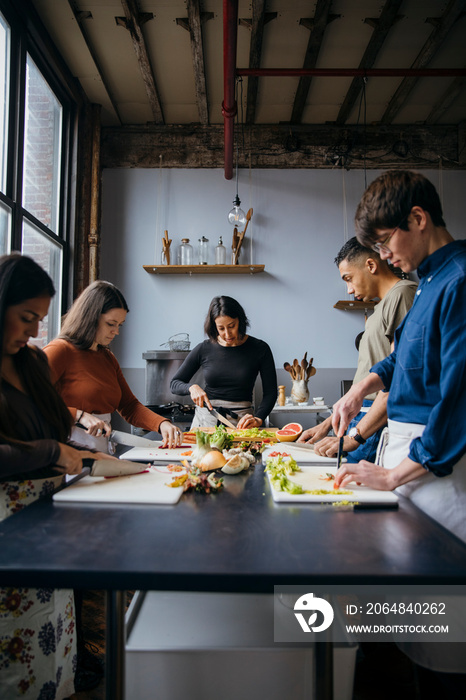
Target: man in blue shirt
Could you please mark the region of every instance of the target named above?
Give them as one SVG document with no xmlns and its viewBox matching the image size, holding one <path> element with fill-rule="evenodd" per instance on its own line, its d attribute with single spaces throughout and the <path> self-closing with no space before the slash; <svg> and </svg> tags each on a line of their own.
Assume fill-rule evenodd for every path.
<svg viewBox="0 0 466 700">
<path fill-rule="evenodd" d="M 343 487 L 354 481 L 383 490 L 396 489 L 466 542 L 466 432 L 463 425 L 466 412 L 466 326 L 464 319 L 466 304 L 466 241 L 454 240 L 446 228 L 438 195 L 432 183 L 420 174 L 406 171 L 387 171 L 370 185 L 358 206 L 355 219 L 358 240 L 364 245 L 371 245 L 381 256 L 406 272 L 417 270 L 420 282 L 413 305 L 395 335 L 395 350 L 389 357 L 373 366 L 368 376 L 353 387 L 334 407 L 333 426 L 337 435 L 342 436 L 350 420 L 358 411 L 364 396 L 374 390 L 388 390 L 388 440 L 381 467 L 365 461 L 344 465 L 337 474 L 336 485 Z"/>
</svg>

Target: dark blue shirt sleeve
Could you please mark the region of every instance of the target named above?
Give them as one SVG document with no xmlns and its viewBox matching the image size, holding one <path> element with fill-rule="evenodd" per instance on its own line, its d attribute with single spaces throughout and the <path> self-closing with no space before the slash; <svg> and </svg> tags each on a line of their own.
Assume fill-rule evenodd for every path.
<svg viewBox="0 0 466 700">
<path fill-rule="evenodd" d="M 444 294 L 439 321 L 440 363 L 439 399 L 433 407 L 422 436 L 412 441 L 409 456 L 413 461 L 418 462 L 438 476 L 450 475 L 454 466 L 466 451 L 466 432 L 464 428 L 464 418 L 466 414 L 466 325 L 464 319 L 466 304 L 466 284 L 458 284 L 454 280 Z M 425 381 L 428 386 L 430 381 L 429 372 L 431 368 L 427 367 L 425 373 Z"/>
</svg>

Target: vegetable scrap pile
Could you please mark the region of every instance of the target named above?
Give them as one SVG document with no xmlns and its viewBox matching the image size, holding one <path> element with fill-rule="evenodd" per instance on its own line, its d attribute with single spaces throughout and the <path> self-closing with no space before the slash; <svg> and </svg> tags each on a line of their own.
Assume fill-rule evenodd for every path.
<svg viewBox="0 0 466 700">
<path fill-rule="evenodd" d="M 191 465 L 197 467 L 202 471 L 209 471 L 220 469 L 227 474 L 235 474 L 247 469 L 255 462 L 257 455 L 264 447 L 245 442 L 238 447 L 233 447 L 233 438 L 224 426 L 218 426 L 212 434 L 196 429 L 196 445 L 191 456 Z"/>
<path fill-rule="evenodd" d="M 211 472 L 210 473 L 202 472 L 199 468 L 187 466 L 187 470 L 183 473 L 173 479 L 167 486 L 172 487 L 176 487 L 183 486 L 183 492 L 191 490 L 202 493 L 210 493 L 219 491 L 223 486 L 223 478 L 217 478 L 215 474 Z"/>
<path fill-rule="evenodd" d="M 191 464 L 185 460 L 181 461 L 184 466 L 183 473 L 177 476 L 167 485 L 171 487 L 183 486 L 183 491 L 194 490 L 198 492 L 209 493 L 217 491 L 223 487 L 223 477 L 218 478 L 213 472 L 220 470 L 227 475 L 234 475 L 246 470 L 256 461 L 257 457 L 265 447 L 262 443 L 243 442 L 233 448 L 234 441 L 232 436 L 224 426 L 219 426 L 211 433 L 200 430 L 195 430 L 196 444 L 190 455 Z M 175 465 L 171 465 L 171 471 L 175 471 Z"/>
<path fill-rule="evenodd" d="M 332 490 L 326 489 L 322 489 L 304 490 L 301 485 L 288 478 L 295 473 L 302 471 L 295 461 L 292 457 L 285 457 L 280 454 L 277 456 L 267 458 L 266 470 L 270 477 L 273 488 L 277 491 L 283 491 L 295 495 L 300 494 L 323 495 L 350 495 L 354 492 L 344 489 L 336 489 L 335 486 Z M 323 480 L 331 480 L 328 478 L 334 476 L 330 474 L 326 474 Z"/>
</svg>

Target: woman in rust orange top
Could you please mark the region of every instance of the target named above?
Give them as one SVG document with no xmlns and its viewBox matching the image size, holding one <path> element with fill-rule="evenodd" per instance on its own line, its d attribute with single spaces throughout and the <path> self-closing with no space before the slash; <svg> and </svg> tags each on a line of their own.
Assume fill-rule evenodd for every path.
<svg viewBox="0 0 466 700">
<path fill-rule="evenodd" d="M 137 427 L 161 433 L 164 445 L 175 447 L 181 443 L 181 431 L 167 419 L 156 414 L 139 402 L 132 392 L 115 357 L 108 347 L 121 328 L 129 309 L 121 292 L 111 283 L 99 280 L 87 287 L 75 301 L 64 318 L 60 335 L 45 347 L 54 382 L 76 422 L 71 437 L 75 441 L 104 451 L 108 451 L 108 437 L 111 431 L 110 418 L 113 411 L 118 411 L 126 421 Z"/>
</svg>

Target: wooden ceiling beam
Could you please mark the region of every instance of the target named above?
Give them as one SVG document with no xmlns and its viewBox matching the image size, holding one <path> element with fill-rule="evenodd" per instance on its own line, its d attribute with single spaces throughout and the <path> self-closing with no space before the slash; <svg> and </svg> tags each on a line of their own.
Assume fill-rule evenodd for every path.
<svg viewBox="0 0 466 700">
<path fill-rule="evenodd" d="M 316 8 L 314 17 L 312 21 L 302 19 L 299 23 L 311 29 L 311 33 L 309 39 L 303 66 L 304 69 L 310 69 L 315 68 L 319 54 L 325 30 L 329 22 L 340 16 L 337 15 L 330 15 L 332 0 L 317 0 Z M 296 124 L 301 122 L 311 83 L 312 78 L 307 76 L 302 76 L 299 81 L 295 97 L 291 118 L 291 123 Z"/>
<path fill-rule="evenodd" d="M 68 3 L 74 16 L 90 55 L 94 63 L 98 73 L 112 106 L 118 120 L 122 125 L 123 121 L 119 112 L 119 111 L 117 102 L 105 78 L 105 74 L 100 64 L 96 51 L 91 43 L 87 32 L 85 28 L 85 20 L 92 20 L 92 12 L 81 12 L 74 0 L 68 0 Z"/>
<path fill-rule="evenodd" d="M 202 24 L 214 17 L 214 12 L 200 12 L 200 0 L 187 0 L 187 4 L 188 18 L 177 18 L 176 23 L 188 31 L 190 35 L 190 39 L 193 65 L 196 97 L 200 123 L 203 125 L 209 124 L 209 119 L 204 56 L 202 36 Z"/>
<path fill-rule="evenodd" d="M 367 18 L 363 21 L 374 28 L 370 41 L 367 45 L 358 68 L 367 69 L 372 68 L 387 36 L 394 25 L 402 17 L 397 14 L 403 0 L 386 0 L 385 4 L 379 18 Z M 360 94 L 362 87 L 362 78 L 353 78 L 350 86 L 343 102 L 336 120 L 336 124 L 342 125 L 346 123 Z"/>
<path fill-rule="evenodd" d="M 261 64 L 262 45 L 264 25 L 277 17 L 278 12 L 265 12 L 265 0 L 252 0 L 252 16 L 251 20 L 239 18 L 239 24 L 248 28 L 251 32 L 249 60 L 249 68 L 259 68 Z M 259 78 L 252 75 L 248 80 L 247 96 L 246 119 L 246 124 L 253 124 L 255 121 Z"/>
<path fill-rule="evenodd" d="M 437 51 L 443 43 L 449 32 L 458 20 L 465 13 L 466 0 L 450 0 L 445 12 L 439 20 L 428 19 L 434 25 L 434 29 L 422 48 L 411 67 L 416 69 L 425 67 L 430 62 Z M 410 77 L 405 77 L 393 95 L 385 112 L 381 120 L 381 124 L 391 124 L 393 120 L 404 104 L 417 83 L 418 78 Z"/>
<path fill-rule="evenodd" d="M 465 77 L 456 77 L 447 89 L 436 102 L 433 107 L 425 122 L 427 124 L 432 124 L 437 123 L 442 116 L 454 102 L 461 92 L 465 83 Z"/>
<path fill-rule="evenodd" d="M 137 58 L 153 117 L 156 124 L 163 124 L 164 120 L 163 113 L 154 74 L 152 69 L 146 44 L 142 30 L 142 25 L 153 17 L 152 13 L 140 13 L 138 7 L 136 0 L 120 0 L 125 13 L 124 19 L 119 17 L 115 18 L 118 25 L 124 27 L 129 31 Z"/>
<path fill-rule="evenodd" d="M 245 149 L 238 152 L 239 167 L 288 169 L 299 168 L 318 168 L 329 169 L 343 166 L 347 169 L 394 169 L 425 168 L 428 162 L 437 168 L 440 158 L 444 169 L 464 169 L 466 150 L 464 146 L 466 129 L 452 125 L 436 125 L 428 126 L 396 125 L 384 127 L 368 125 L 364 131 L 358 126 L 314 125 L 257 125 L 245 126 Z M 156 168 L 160 167 L 160 154 L 163 153 L 163 168 L 221 168 L 224 164 L 224 125 L 190 125 L 107 127 L 102 129 L 102 147 L 101 164 L 103 168 Z M 400 148 L 400 133 L 404 142 Z"/>
</svg>

